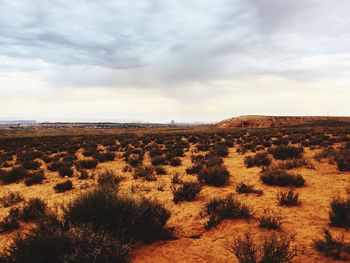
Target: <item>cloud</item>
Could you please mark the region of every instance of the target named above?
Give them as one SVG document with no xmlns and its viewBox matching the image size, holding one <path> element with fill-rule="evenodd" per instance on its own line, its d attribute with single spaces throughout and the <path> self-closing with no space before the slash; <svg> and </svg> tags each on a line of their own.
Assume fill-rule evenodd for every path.
<svg viewBox="0 0 350 263">
<path fill-rule="evenodd" d="M 78 0 L 73 3 L 67 0 L 54 1 L 4 0 L 0 2 L 0 77 L 3 81 L 0 85 L 0 91 L 14 100 L 20 96 L 29 103 L 43 104 L 45 97 L 57 95 L 57 100 L 69 90 L 77 90 L 81 95 L 81 106 L 84 100 L 91 102 L 89 92 L 103 92 L 115 98 L 114 94 L 122 94 L 130 101 L 133 95 L 140 99 L 138 103 L 147 107 L 154 96 L 156 102 L 169 107 L 163 114 L 172 114 L 182 108 L 191 107 L 191 112 L 203 112 L 204 118 L 210 119 L 221 110 L 208 104 L 236 97 L 246 98 L 246 94 L 253 94 L 257 97 L 272 96 L 269 105 L 256 100 L 257 106 L 243 106 L 242 111 L 249 111 L 253 108 L 269 112 L 274 102 L 279 105 L 279 101 L 292 92 L 295 97 L 301 92 L 312 96 L 310 92 L 321 93 L 327 88 L 345 93 L 344 98 L 349 94 L 346 88 L 350 83 L 349 74 L 350 19 L 348 13 L 350 1 L 340 0 L 335 3 L 325 0 L 241 0 L 163 1 L 159 0 L 121 1 L 98 1 Z M 21 76 L 20 84 L 29 83 L 20 88 L 14 77 Z M 315 100 L 315 109 L 319 107 L 320 100 Z M 230 115 L 228 108 L 221 111 Z M 154 119 L 161 115 L 157 110 Z M 27 91 L 19 94 L 18 89 Z M 162 97 L 166 103 L 160 103 Z"/>
</svg>

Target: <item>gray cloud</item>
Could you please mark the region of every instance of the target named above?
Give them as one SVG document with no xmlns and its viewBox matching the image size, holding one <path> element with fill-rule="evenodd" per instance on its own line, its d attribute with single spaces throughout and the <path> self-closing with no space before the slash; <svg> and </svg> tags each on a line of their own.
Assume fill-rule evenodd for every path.
<svg viewBox="0 0 350 263">
<path fill-rule="evenodd" d="M 348 79 L 350 46 L 350 18 L 348 14 L 350 2 L 346 0 L 331 1 L 325 0 L 230 0 L 164 1 L 158 0 L 118 1 L 58 0 L 51 1 L 41 0 L 0 0 L 0 77 L 7 72 L 32 73 L 33 83 L 51 88 L 82 88 L 86 89 L 113 88 L 120 91 L 140 89 L 184 102 L 199 98 L 202 102 L 211 96 L 220 99 L 222 95 L 248 92 L 257 93 L 267 85 L 276 85 L 270 93 L 287 92 L 293 82 L 295 91 L 324 89 L 326 83 L 339 90 L 350 84 Z M 0 84 L 0 89 L 6 88 Z"/>
</svg>

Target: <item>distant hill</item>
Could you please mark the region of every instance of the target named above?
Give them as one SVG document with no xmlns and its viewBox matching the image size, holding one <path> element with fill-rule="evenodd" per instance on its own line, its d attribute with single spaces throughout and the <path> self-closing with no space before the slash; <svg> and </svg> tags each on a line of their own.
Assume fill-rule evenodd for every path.
<svg viewBox="0 0 350 263">
<path fill-rule="evenodd" d="M 214 125 L 215 128 L 270 128 L 287 126 L 320 124 L 328 124 L 326 123 L 335 124 L 339 124 L 343 123 L 346 124 L 350 124 L 350 117 L 344 117 L 322 116 L 272 116 L 250 115 L 244 116 L 236 117 L 224 120 Z"/>
</svg>

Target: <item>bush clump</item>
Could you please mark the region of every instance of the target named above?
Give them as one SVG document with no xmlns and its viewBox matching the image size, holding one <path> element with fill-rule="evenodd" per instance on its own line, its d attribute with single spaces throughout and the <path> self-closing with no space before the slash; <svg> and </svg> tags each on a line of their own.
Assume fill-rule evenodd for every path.
<svg viewBox="0 0 350 263">
<path fill-rule="evenodd" d="M 185 182 L 181 184 L 180 187 L 176 187 L 174 184 L 171 188 L 173 195 L 173 199 L 175 203 L 177 203 L 183 201 L 192 201 L 196 198 L 197 194 L 201 191 L 201 185 L 197 182 Z"/>
<path fill-rule="evenodd" d="M 88 159 L 86 160 L 82 160 L 78 162 L 78 166 L 84 169 L 92 169 L 96 168 L 96 167 L 98 163 L 98 161 L 94 159 Z"/>
<path fill-rule="evenodd" d="M 66 180 L 66 181 L 61 183 L 57 183 L 54 187 L 55 192 L 58 193 L 62 193 L 70 190 L 73 189 L 73 184 L 70 180 Z"/>
<path fill-rule="evenodd" d="M 231 195 L 229 195 L 224 198 L 215 198 L 209 201 L 205 206 L 201 214 L 203 216 L 209 216 L 209 220 L 205 225 L 205 229 L 210 229 L 220 224 L 222 220 L 227 219 L 248 219 L 252 218 L 253 214 L 252 210 L 246 205 L 241 203 L 237 200 Z"/>
<path fill-rule="evenodd" d="M 120 183 L 122 179 L 121 177 L 117 175 L 111 170 L 105 170 L 105 171 L 99 174 L 99 177 L 97 182 L 99 186 L 106 186 L 108 187 L 117 188 Z"/>
<path fill-rule="evenodd" d="M 338 196 L 334 196 L 332 200 L 330 206 L 330 211 L 329 215 L 330 221 L 331 226 L 342 227 L 350 227 L 350 196 L 345 199 L 344 199 Z"/>
<path fill-rule="evenodd" d="M 229 179 L 229 173 L 227 169 L 222 165 L 216 165 L 211 167 L 205 166 L 201 169 L 198 175 L 198 180 L 202 183 L 207 185 L 214 186 L 218 187 L 226 185 Z"/>
<path fill-rule="evenodd" d="M 280 229 L 280 228 L 282 224 L 282 216 L 275 213 L 268 209 L 265 209 L 263 214 L 259 217 L 258 218 L 259 223 L 259 227 L 264 228 L 271 230 L 275 230 Z"/>
<path fill-rule="evenodd" d="M 60 176 L 63 177 L 71 177 L 73 174 L 73 169 L 71 167 L 67 166 L 62 166 L 64 167 L 60 167 L 58 170 Z"/>
<path fill-rule="evenodd" d="M 21 166 L 19 167 L 15 167 L 13 168 L 9 171 L 0 170 L 0 181 L 5 184 L 8 184 L 16 182 L 21 180 L 27 176 L 28 174 L 27 170 Z"/>
<path fill-rule="evenodd" d="M 245 157 L 244 162 L 246 167 L 249 168 L 256 166 L 257 167 L 265 167 L 270 165 L 271 164 L 271 160 L 268 155 L 267 153 L 259 153 L 254 156 L 249 156 Z"/>
<path fill-rule="evenodd" d="M 229 247 L 230 252 L 235 255 L 238 259 L 240 263 L 279 263 L 290 262 L 296 255 L 296 251 L 290 247 L 293 240 L 294 236 L 283 233 L 274 233 L 269 236 L 261 236 L 259 240 L 254 240 L 253 235 L 247 232 L 243 237 L 238 237 L 234 239 L 232 243 Z"/>
<path fill-rule="evenodd" d="M 269 149 L 269 153 L 271 153 L 276 160 L 299 159 L 300 158 L 302 158 L 304 149 L 301 147 L 288 146 L 282 145 L 280 145 Z"/>
<path fill-rule="evenodd" d="M 78 262 L 112 263 L 116 262 L 121 263 L 125 263 L 130 262 L 130 246 L 121 242 L 105 233 L 98 231 L 97 232 L 86 226 L 72 227 L 67 228 L 58 223 L 53 224 L 46 223 L 38 225 L 33 231 L 32 229 L 28 234 L 17 236 L 12 242 L 0 255 L 0 262 L 7 263 L 15 262 L 18 263 L 25 263 L 29 262 L 36 263 L 45 263 L 50 262 L 54 263 L 71 262 Z"/>
<path fill-rule="evenodd" d="M 323 254 L 328 257 L 330 257 L 336 260 L 342 260 L 349 261 L 350 259 L 350 244 L 345 242 L 344 240 L 344 236 L 342 236 L 334 237 L 331 233 L 328 228 L 324 228 L 322 236 L 318 237 L 319 238 L 314 239 L 314 244 L 315 248 Z"/>
<path fill-rule="evenodd" d="M 20 202 L 24 200 L 23 196 L 18 192 L 10 192 L 0 198 L 0 205 L 4 207 L 9 207 Z"/>
<path fill-rule="evenodd" d="M 107 187 L 101 187 L 80 196 L 65 208 L 65 221 L 74 225 L 91 225 L 96 230 L 102 230 L 107 232 L 124 240 L 146 242 L 155 240 L 164 234 L 164 227 L 170 216 L 170 212 L 160 203 L 139 197 L 117 194 L 114 189 Z"/>
<path fill-rule="evenodd" d="M 174 167 L 177 167 L 181 165 L 182 163 L 181 159 L 177 157 L 173 158 L 170 160 L 170 165 Z"/>
<path fill-rule="evenodd" d="M 148 181 L 152 181 L 156 180 L 154 173 L 154 167 L 152 166 L 137 166 L 139 167 L 135 168 L 135 177 L 138 178 L 140 177 L 146 179 Z"/>
<path fill-rule="evenodd" d="M 19 221 L 18 223 L 19 215 L 19 209 L 15 208 L 11 208 L 9 212 L 7 216 L 6 216 L 0 220 L 0 232 L 8 232 L 19 228 Z"/>
<path fill-rule="evenodd" d="M 40 171 L 30 173 L 27 178 L 26 178 L 24 182 L 26 186 L 31 186 L 35 184 L 41 184 L 45 178 L 43 170 L 38 170 Z"/>
<path fill-rule="evenodd" d="M 299 197 L 299 193 L 295 192 L 294 188 L 292 188 L 286 191 L 280 191 L 277 195 L 277 200 L 279 205 L 282 206 L 297 206 L 300 204 Z"/>
<path fill-rule="evenodd" d="M 25 221 L 34 221 L 39 219 L 43 217 L 45 214 L 47 206 L 45 202 L 39 198 L 34 198 L 30 200 L 29 200 L 27 204 L 22 208 L 21 213 L 21 219 L 23 219 Z"/>
<path fill-rule="evenodd" d="M 264 183 L 270 185 L 284 186 L 296 187 L 300 187 L 304 186 L 305 182 L 304 178 L 302 176 L 297 174 L 297 175 L 289 173 L 287 171 L 280 169 L 270 169 L 272 170 L 267 170 L 263 171 L 260 177 L 260 178 L 263 182 Z"/>
<path fill-rule="evenodd" d="M 241 182 L 241 183 L 237 185 L 236 190 L 237 193 L 242 194 L 255 194 L 259 196 L 263 195 L 263 191 L 259 189 L 254 189 L 256 188 L 252 185 Z"/>
</svg>

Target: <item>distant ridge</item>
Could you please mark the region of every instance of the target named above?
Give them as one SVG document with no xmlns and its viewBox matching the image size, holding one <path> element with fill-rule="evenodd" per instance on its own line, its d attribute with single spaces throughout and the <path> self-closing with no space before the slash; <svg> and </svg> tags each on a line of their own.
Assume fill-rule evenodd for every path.
<svg viewBox="0 0 350 263">
<path fill-rule="evenodd" d="M 215 128 L 270 128 L 286 126 L 290 126 L 307 124 L 331 122 L 350 123 L 350 117 L 323 116 L 275 116 L 253 115 L 247 115 L 243 116 L 235 117 L 228 119 L 224 120 L 214 125 Z"/>
</svg>

